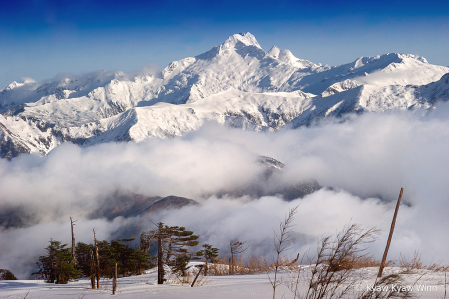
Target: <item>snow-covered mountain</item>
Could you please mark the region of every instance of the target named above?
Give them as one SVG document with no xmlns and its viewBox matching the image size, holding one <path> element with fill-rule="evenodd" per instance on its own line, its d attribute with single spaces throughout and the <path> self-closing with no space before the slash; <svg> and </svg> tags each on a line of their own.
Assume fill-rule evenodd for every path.
<svg viewBox="0 0 449 299">
<path fill-rule="evenodd" d="M 12 158 L 22 153 L 38 152 L 46 154 L 62 142 L 69 141 L 85 146 L 110 141 L 141 141 L 151 137 L 160 138 L 178 136 L 198 128 L 206 121 L 213 120 L 228 126 L 259 131 L 264 130 L 275 131 L 289 123 L 294 127 L 310 124 L 314 120 L 329 116 L 340 116 L 346 113 L 367 111 L 374 112 L 396 109 L 432 108 L 437 101 L 447 101 L 449 97 L 449 68 L 430 64 L 424 58 L 414 55 L 392 53 L 373 57 L 362 57 L 350 63 L 333 67 L 296 58 L 291 52 L 274 46 L 267 52 L 262 49 L 253 35 L 240 33 L 231 36 L 222 44 L 203 54 L 173 62 L 156 75 L 140 75 L 134 76 L 120 72 L 98 72 L 80 76 L 66 76 L 39 83 L 31 80 L 21 83 L 14 82 L 0 92 L 0 157 Z"/>
</svg>

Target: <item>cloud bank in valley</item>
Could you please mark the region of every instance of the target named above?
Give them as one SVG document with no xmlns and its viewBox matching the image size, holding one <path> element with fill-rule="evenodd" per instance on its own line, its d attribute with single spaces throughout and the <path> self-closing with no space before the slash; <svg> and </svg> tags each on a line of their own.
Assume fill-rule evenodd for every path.
<svg viewBox="0 0 449 299">
<path fill-rule="evenodd" d="M 91 242 L 91 230 L 95 226 L 101 239 L 108 239 L 115 236 L 120 228 L 130 225 L 149 230 L 152 221 L 163 221 L 170 225 L 182 225 L 201 235 L 201 241 L 213 244 L 226 254 L 230 239 L 235 238 L 248 241 L 252 252 L 271 256 L 273 232 L 289 208 L 300 204 L 295 223 L 295 252 L 315 247 L 317 239 L 324 234 L 338 231 L 351 221 L 367 227 L 376 225 L 383 230 L 382 238 L 371 246 L 372 252 L 380 259 L 400 186 L 405 188 L 403 200 L 389 257 L 397 258 L 400 252 L 411 255 L 415 249 L 421 250 L 427 262 L 433 258 L 449 261 L 446 251 L 449 242 L 442 238 L 449 223 L 447 218 L 449 186 L 447 179 L 449 175 L 449 136 L 448 104 L 440 104 L 439 112 L 423 118 L 417 114 L 394 112 L 349 117 L 343 124 L 333 119 L 311 127 L 292 130 L 287 128 L 275 133 L 252 132 L 226 128 L 214 123 L 205 124 L 201 129 L 179 138 L 160 140 L 154 139 L 139 143 L 104 144 L 87 148 L 65 143 L 45 157 L 32 155 L 22 156 L 11 161 L 0 160 L 0 212 L 20 207 L 30 219 L 26 227 L 0 230 L 0 268 L 9 268 L 23 278 L 32 271 L 31 266 L 51 238 L 69 242 L 70 238 L 68 216 L 80 218 L 76 227 L 77 241 Z M 226 197 L 218 199 L 214 194 L 223 190 L 237 189 L 260 179 L 264 168 L 255 162 L 259 154 L 272 157 L 286 164 L 283 174 L 273 179 L 279 184 L 294 184 L 304 179 L 315 178 L 322 186 L 330 186 L 336 189 L 323 189 L 303 198 L 288 202 L 273 196 L 256 199 L 245 196 L 238 198 Z M 128 190 L 148 196 L 178 195 L 194 199 L 202 204 L 147 216 L 124 219 L 120 217 L 111 222 L 104 219 L 89 219 L 89 212 L 108 203 L 108 195 L 116 190 Z M 17 260 L 26 260 L 28 264 L 17 266 Z"/>
</svg>

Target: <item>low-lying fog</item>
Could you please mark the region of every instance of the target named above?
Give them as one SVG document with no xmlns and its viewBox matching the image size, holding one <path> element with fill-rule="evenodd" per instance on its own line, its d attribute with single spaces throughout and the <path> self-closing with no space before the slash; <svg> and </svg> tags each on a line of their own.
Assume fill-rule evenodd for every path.
<svg viewBox="0 0 449 299">
<path fill-rule="evenodd" d="M 309 128 L 285 129 L 275 133 L 250 132 L 227 128 L 214 123 L 207 123 L 199 130 L 179 138 L 160 140 L 154 139 L 139 143 L 104 144 L 86 148 L 67 143 L 58 147 L 47 156 L 25 155 L 9 161 L 0 160 L 0 213 L 4 218 L 12 211 L 25 219 L 21 227 L 0 228 L 0 268 L 9 269 L 19 278 L 28 278 L 38 257 L 43 254 L 50 238 L 70 243 L 70 216 L 76 218 L 75 234 L 77 241 L 92 242 L 92 227 L 96 229 L 98 238 L 109 240 L 130 231 L 150 230 L 154 222 L 161 221 L 171 225 L 183 226 L 199 235 L 201 243 L 209 243 L 219 248 L 224 256 L 228 253 L 229 239 L 238 238 L 251 246 L 247 252 L 273 256 L 273 229 L 277 229 L 289 208 L 299 205 L 294 228 L 296 239 L 291 255 L 316 248 L 317 240 L 326 234 L 338 232 L 350 222 L 360 224 L 364 227 L 376 226 L 383 230 L 378 240 L 370 246 L 370 250 L 379 260 L 383 252 L 396 200 L 402 186 L 404 194 L 388 259 L 397 259 L 401 252 L 410 258 L 415 250 L 420 250 L 425 262 L 442 260 L 449 263 L 447 230 L 449 221 L 449 107 L 447 103 L 423 118 L 422 113 L 398 112 L 354 116 L 343 122 L 329 120 Z M 108 205 L 107 196 L 117 190 L 125 190 L 149 196 L 177 195 L 197 200 L 199 205 L 132 218 L 94 219 L 88 215 L 103 205 Z M 286 164 L 282 173 L 272 178 L 275 184 L 294 184 L 313 177 L 323 186 L 329 186 L 307 196 L 289 202 L 273 195 L 259 198 L 226 196 L 219 198 L 215 195 L 224 190 L 234 190 L 261 179 L 265 167 L 255 162 L 259 155 L 272 157 Z"/>
</svg>

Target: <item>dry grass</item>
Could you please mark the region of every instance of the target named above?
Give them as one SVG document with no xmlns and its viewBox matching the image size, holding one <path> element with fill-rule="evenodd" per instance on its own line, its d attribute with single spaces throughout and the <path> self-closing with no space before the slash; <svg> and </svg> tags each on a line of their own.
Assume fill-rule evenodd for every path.
<svg viewBox="0 0 449 299">
<path fill-rule="evenodd" d="M 356 270 L 360 268 L 376 266 L 380 263 L 365 253 L 368 244 L 374 241 L 376 236 L 379 232 L 376 228 L 364 229 L 355 224 L 351 224 L 342 231 L 334 236 L 323 237 L 318 246 L 315 261 L 310 266 L 309 271 L 303 272 L 299 266 L 296 274 L 287 284 L 293 294 L 293 298 L 298 299 L 326 299 L 347 298 L 370 299 L 403 298 L 412 298 L 413 295 L 410 290 L 400 288 L 397 290 L 388 286 L 394 285 L 401 286 L 405 284 L 402 276 L 396 274 L 388 275 L 376 280 L 372 290 L 358 290 L 360 278 Z M 298 286 L 304 284 L 308 285 L 308 290 L 304 293 L 300 292 Z"/>
<path fill-rule="evenodd" d="M 275 261 L 271 259 L 258 255 L 253 254 L 253 255 L 247 257 L 247 261 L 245 263 L 241 257 L 234 259 L 234 264 L 232 265 L 225 257 L 217 258 L 215 263 L 208 263 L 208 276 L 218 276 L 229 275 L 230 273 L 242 275 L 243 274 L 255 274 L 266 273 L 275 270 Z M 284 269 L 287 269 L 293 271 L 299 266 L 299 262 L 295 258 L 283 257 L 279 259 L 279 266 Z M 229 271 L 232 267 L 233 271 Z"/>
<path fill-rule="evenodd" d="M 372 256 L 363 255 L 361 256 L 353 255 L 349 257 L 348 257 L 346 261 L 339 267 L 342 269 L 358 269 L 372 267 L 380 267 L 381 261 L 377 260 Z M 391 260 L 386 262 L 385 266 L 388 267 L 395 265 L 394 261 Z"/>
<path fill-rule="evenodd" d="M 218 276 L 231 275 L 229 270 L 232 266 L 234 268 L 233 272 L 240 275 L 245 274 L 258 274 L 270 272 L 275 269 L 275 261 L 272 259 L 258 255 L 253 254 L 248 257 L 245 263 L 241 257 L 234 259 L 234 265 L 231 265 L 227 258 L 223 257 L 216 259 L 215 263 L 208 263 L 208 276 Z M 371 256 L 351 256 L 338 267 L 333 270 L 340 271 L 338 270 L 358 269 L 370 267 L 380 267 L 380 261 Z M 296 271 L 300 265 L 300 261 L 295 258 L 289 257 L 281 257 L 279 260 L 279 265 L 283 270 Z M 390 260 L 386 262 L 386 266 L 389 267 L 395 265 L 395 262 Z M 436 264 L 435 264 L 434 268 L 428 270 L 439 269 L 446 269 Z"/>
<path fill-rule="evenodd" d="M 411 260 L 407 260 L 405 256 L 401 253 L 400 252 L 399 267 L 402 268 L 402 273 L 407 274 L 415 273 L 416 271 L 424 268 L 421 259 L 421 254 L 419 251 L 415 251 L 414 254 L 413 258 Z"/>
<path fill-rule="evenodd" d="M 200 269 L 196 267 L 192 267 L 187 273 L 185 276 L 179 276 L 173 273 L 168 274 L 167 283 L 172 284 L 185 285 L 183 284 L 191 285 L 193 282 L 199 270 Z M 201 271 L 201 272 L 196 281 L 194 286 L 202 286 L 208 283 L 207 277 L 203 276 L 204 271 Z"/>
<path fill-rule="evenodd" d="M 429 266 L 425 266 L 421 260 L 421 253 L 418 251 L 414 251 L 414 254 L 412 259 L 408 260 L 407 259 L 402 253 L 400 254 L 399 265 L 402 269 L 401 273 L 406 274 L 411 274 L 415 273 L 419 270 L 429 270 L 435 272 L 444 272 L 449 271 L 449 266 L 447 266 L 441 265 L 441 262 L 437 262 L 435 263 L 431 262 Z"/>
<path fill-rule="evenodd" d="M 215 263 L 209 263 L 208 266 L 208 276 L 220 276 L 229 275 L 229 266 L 227 263 L 226 258 L 222 257 L 224 258 L 219 258 L 215 259 Z"/>
<path fill-rule="evenodd" d="M 208 263 L 208 276 L 220 276 L 231 274 L 229 270 L 232 266 L 234 274 L 257 274 L 270 272 L 275 269 L 275 260 L 259 255 L 253 254 L 247 257 L 247 261 L 244 263 L 242 258 L 235 258 L 233 266 L 225 257 L 217 258 L 215 263 Z M 370 267 L 380 267 L 380 261 L 371 256 L 352 256 L 337 268 L 333 270 L 338 271 L 344 269 L 346 270 L 351 269 L 358 269 Z M 300 261 L 295 258 L 289 257 L 280 257 L 279 261 L 279 265 L 283 270 L 296 271 L 300 265 Z M 396 262 L 389 260 L 386 264 L 387 267 L 393 266 Z"/>
<path fill-rule="evenodd" d="M 447 265 L 441 265 L 441 263 L 431 263 L 430 265 L 426 267 L 426 269 L 435 272 L 445 272 L 449 271 L 449 266 Z"/>
<path fill-rule="evenodd" d="M 271 271 L 272 270 L 274 266 L 273 261 L 267 258 L 260 255 L 256 255 L 252 254 L 254 255 L 248 257 L 248 261 L 246 265 L 247 271 L 252 274 L 254 274 Z"/>
</svg>

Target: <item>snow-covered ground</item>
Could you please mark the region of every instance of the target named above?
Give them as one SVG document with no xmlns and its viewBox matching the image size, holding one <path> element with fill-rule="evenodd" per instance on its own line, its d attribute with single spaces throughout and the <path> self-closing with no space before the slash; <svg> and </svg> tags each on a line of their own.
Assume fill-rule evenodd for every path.
<svg viewBox="0 0 449 299">
<path fill-rule="evenodd" d="M 174 283 L 175 279 L 172 277 L 167 284 L 157 285 L 157 272 L 154 268 L 143 275 L 123 278 L 118 278 L 118 287 L 115 297 L 120 298 L 150 298 L 173 299 L 183 298 L 187 299 L 218 298 L 216 299 L 235 298 L 255 299 L 272 298 L 272 288 L 267 274 L 245 275 L 210 276 L 203 278 L 202 282 L 192 288 L 187 284 Z M 72 299 L 87 298 L 109 298 L 112 294 L 112 280 L 106 279 L 102 280 L 100 289 L 94 290 L 90 288 L 90 280 L 83 279 L 64 285 L 59 285 L 46 283 L 42 280 L 0 281 L 0 298 L 23 298 L 27 295 L 27 299 L 38 299 L 68 298 Z M 417 273 L 407 276 L 406 286 L 413 288 L 414 294 L 420 298 L 444 298 L 444 287 L 445 279 L 444 272 L 433 272 L 422 270 Z M 362 291 L 372 286 L 378 270 L 377 268 L 366 268 L 356 274 L 368 278 L 360 280 L 357 288 Z M 276 291 L 276 298 L 293 298 L 293 294 L 285 284 L 281 284 Z M 394 273 L 402 271 L 398 267 L 384 269 L 384 275 Z M 281 277 L 285 282 L 293 277 L 295 273 L 283 273 Z M 304 280 L 299 289 L 303 293 L 308 289 Z M 358 298 L 356 294 L 351 298 Z"/>
</svg>

